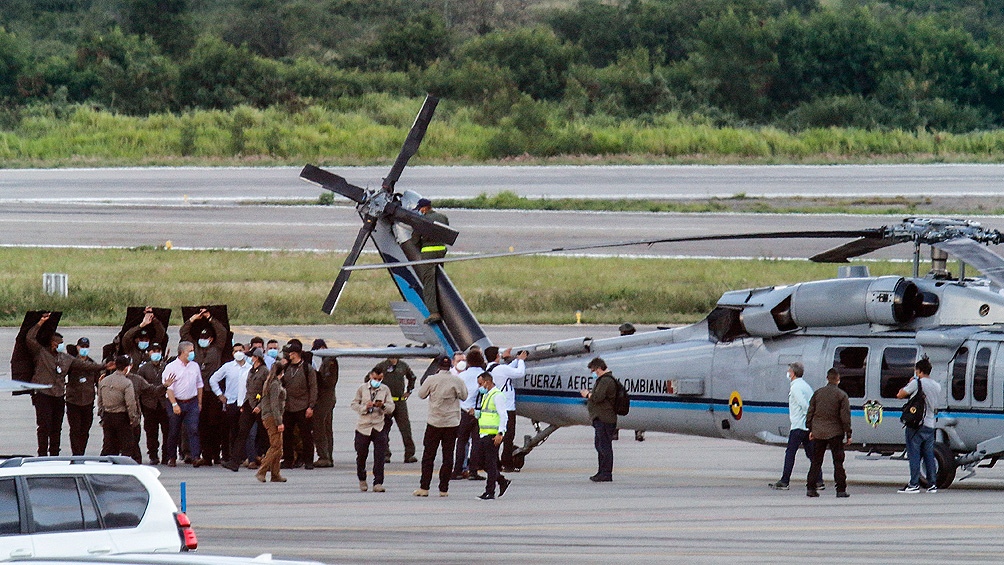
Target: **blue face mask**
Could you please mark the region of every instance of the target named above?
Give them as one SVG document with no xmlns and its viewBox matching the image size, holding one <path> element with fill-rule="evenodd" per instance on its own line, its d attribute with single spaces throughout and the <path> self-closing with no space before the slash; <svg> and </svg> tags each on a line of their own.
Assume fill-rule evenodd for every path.
<svg viewBox="0 0 1004 565">
<path fill-rule="evenodd" d="M 266 353 L 268 356 L 274 359 L 278 358 L 278 353 L 279 353 L 278 349 L 269 349 Z"/>
<path fill-rule="evenodd" d="M 188 361 L 190 362 L 195 360 L 195 355 L 194 351 L 190 351 L 187 356 Z"/>
<path fill-rule="evenodd" d="M 370 379 L 370 384 L 372 388 L 377 388 L 381 386 L 381 381 Z"/>
<path fill-rule="evenodd" d="M 140 350 L 145 351 L 149 346 L 149 342 L 147 341 L 141 341 L 137 343 L 137 346 Z"/>
<path fill-rule="evenodd" d="M 592 371 L 591 374 L 593 377 L 594 378 L 598 378 L 596 371 Z"/>
<path fill-rule="evenodd" d="M 488 391 L 489 390 L 482 386 L 478 388 L 480 394 L 486 394 Z"/>
<path fill-rule="evenodd" d="M 79 355 L 82 357 L 86 357 L 89 353 L 89 348 L 79 348 Z"/>
<path fill-rule="evenodd" d="M 150 353 L 150 357 L 151 361 L 155 362 L 159 362 L 162 358 L 162 353 L 156 352 Z"/>
<path fill-rule="evenodd" d="M 210 344 L 210 340 L 208 339 L 199 339 L 198 341 L 198 345 L 203 348 L 207 348 Z"/>
<path fill-rule="evenodd" d="M 66 349 L 65 344 L 61 343 L 57 345 L 56 351 L 61 353 L 65 353 Z"/>
</svg>

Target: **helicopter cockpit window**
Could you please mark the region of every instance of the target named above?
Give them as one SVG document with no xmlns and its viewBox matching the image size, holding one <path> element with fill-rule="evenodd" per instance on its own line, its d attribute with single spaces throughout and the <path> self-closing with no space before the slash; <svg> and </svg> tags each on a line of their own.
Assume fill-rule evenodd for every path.
<svg viewBox="0 0 1004 565">
<path fill-rule="evenodd" d="M 982 402 L 987 400 L 988 392 L 988 379 L 991 354 L 991 349 L 983 347 L 977 351 L 974 367 L 973 376 L 973 387 L 972 392 L 974 401 Z"/>
<path fill-rule="evenodd" d="M 962 347 L 957 352 L 952 363 L 952 379 L 951 383 L 952 397 L 955 400 L 960 401 L 965 398 L 966 386 L 966 373 L 968 362 L 968 348 Z"/>
<path fill-rule="evenodd" d="M 904 387 L 914 375 L 914 368 L 917 352 L 916 348 L 891 347 L 884 350 L 882 361 L 880 395 L 884 398 L 895 398 L 900 389 Z"/>
<path fill-rule="evenodd" d="M 868 347 L 839 347 L 835 349 L 834 360 L 834 366 L 838 371 L 841 378 L 839 386 L 844 391 L 852 398 L 863 398 L 865 394 L 865 377 L 868 353 Z"/>
</svg>

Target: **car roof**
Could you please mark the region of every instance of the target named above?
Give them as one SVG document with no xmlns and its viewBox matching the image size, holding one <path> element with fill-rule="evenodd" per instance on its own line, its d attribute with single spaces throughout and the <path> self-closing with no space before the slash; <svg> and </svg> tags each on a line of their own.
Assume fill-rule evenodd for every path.
<svg viewBox="0 0 1004 565">
<path fill-rule="evenodd" d="M 63 474 L 125 474 L 139 476 L 159 477 L 161 471 L 153 467 L 140 465 L 130 458 L 119 456 L 99 456 L 36 457 L 22 456 L 6 456 L 0 458 L 0 477 L 28 475 Z"/>
</svg>

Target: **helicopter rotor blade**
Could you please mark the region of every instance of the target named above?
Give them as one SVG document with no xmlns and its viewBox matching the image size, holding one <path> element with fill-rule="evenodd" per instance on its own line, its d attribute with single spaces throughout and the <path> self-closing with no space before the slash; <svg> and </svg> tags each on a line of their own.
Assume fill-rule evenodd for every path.
<svg viewBox="0 0 1004 565">
<path fill-rule="evenodd" d="M 417 232 L 422 235 L 443 243 L 450 245 L 454 244 L 459 234 L 459 232 L 446 225 L 429 220 L 422 215 L 407 209 L 397 202 L 391 202 L 385 207 L 385 211 L 396 221 L 404 223 L 410 226 Z"/>
<path fill-rule="evenodd" d="M 319 168 L 313 165 L 306 164 L 300 174 L 301 178 L 309 182 L 320 185 L 321 187 L 346 197 L 357 203 L 362 203 L 366 198 L 366 191 L 360 187 L 350 184 L 344 178 Z"/>
<path fill-rule="evenodd" d="M 703 241 L 743 240 L 754 239 L 829 239 L 854 237 L 880 239 L 885 232 L 884 228 L 859 230 L 771 232 L 736 234 L 725 234 L 705 236 L 692 236 L 644 240 L 562 247 L 514 252 L 472 255 L 468 256 L 389 263 L 360 265 L 345 268 L 345 270 L 367 270 L 429 264 L 436 264 L 485 259 L 598 249 L 622 247 L 638 245 L 651 245 L 659 243 L 673 243 Z"/>
<path fill-rule="evenodd" d="M 897 237 L 875 238 L 864 237 L 844 244 L 812 256 L 809 260 L 820 263 L 847 263 L 849 258 L 856 257 L 870 253 L 886 247 L 909 241 L 913 238 L 907 236 L 895 236 Z"/>
<path fill-rule="evenodd" d="M 974 267 L 995 284 L 1004 287 L 1004 258 L 985 246 L 967 237 L 959 237 L 947 241 L 931 243 L 932 246 L 944 251 L 970 265 Z"/>
<path fill-rule="evenodd" d="M 331 289 L 323 304 L 322 309 L 324 312 L 330 315 L 334 312 L 341 294 L 348 280 L 351 268 L 356 263 L 364 245 L 376 226 L 376 220 L 372 218 L 364 218 L 364 224 L 358 233 L 352 248 L 346 258 L 341 269 L 340 269 Z"/>
<path fill-rule="evenodd" d="M 383 190 L 389 193 L 393 192 L 394 188 L 410 158 L 416 153 L 425 135 L 439 101 L 437 97 L 428 94 L 426 99 L 411 128 L 399 154 L 388 175 L 383 181 Z"/>
</svg>

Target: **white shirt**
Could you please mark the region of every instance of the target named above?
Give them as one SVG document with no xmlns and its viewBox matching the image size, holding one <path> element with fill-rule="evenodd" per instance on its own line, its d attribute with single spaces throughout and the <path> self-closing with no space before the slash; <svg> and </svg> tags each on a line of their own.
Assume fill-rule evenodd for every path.
<svg viewBox="0 0 1004 565">
<path fill-rule="evenodd" d="M 792 430 L 797 429 L 807 431 L 806 420 L 807 412 L 813 392 L 812 387 L 800 377 L 791 381 L 789 393 L 789 405 L 790 427 Z"/>
<path fill-rule="evenodd" d="M 252 364 L 247 358 L 242 365 L 235 360 L 226 363 L 219 368 L 210 378 L 210 385 L 214 393 L 218 396 L 225 394 L 227 404 L 243 403 L 246 393 L 246 389 L 247 377 L 250 371 Z M 225 379 L 225 392 L 220 389 L 219 382 Z"/>
<path fill-rule="evenodd" d="M 485 371 L 482 367 L 474 367 L 469 367 L 458 375 L 464 382 L 468 392 L 468 396 L 460 404 L 460 408 L 465 411 L 475 407 L 479 386 L 476 379 Z"/>
<path fill-rule="evenodd" d="M 490 371 L 493 377 L 494 382 L 504 396 L 505 401 L 500 403 L 500 408 L 504 407 L 504 411 L 515 411 L 515 383 L 511 382 L 515 379 L 522 379 L 525 375 L 525 365 L 522 359 L 516 358 L 507 365 L 500 364 L 496 366 Z"/>
<path fill-rule="evenodd" d="M 203 388 L 202 374 L 199 364 L 194 361 L 189 362 L 186 364 L 180 359 L 176 359 L 165 367 L 162 377 L 162 382 L 165 384 L 169 377 L 175 376 L 175 382 L 168 387 L 174 394 L 176 400 L 180 401 L 192 399 L 198 397 L 198 389 Z"/>
</svg>

